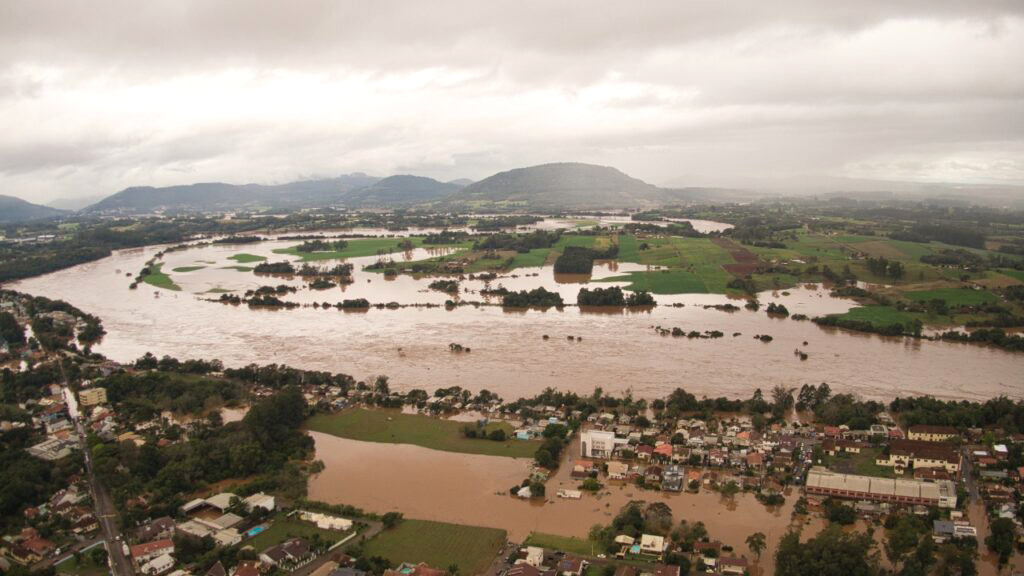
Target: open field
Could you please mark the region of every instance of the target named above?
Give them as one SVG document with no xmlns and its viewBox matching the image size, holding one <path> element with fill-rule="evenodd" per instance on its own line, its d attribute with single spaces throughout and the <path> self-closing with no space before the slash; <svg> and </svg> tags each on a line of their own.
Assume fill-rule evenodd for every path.
<svg viewBox="0 0 1024 576">
<path fill-rule="evenodd" d="M 835 456 L 825 456 L 829 468 L 838 472 L 852 474 L 886 478 L 895 478 L 894 468 L 876 465 L 876 458 L 882 454 L 882 448 L 865 448 L 859 454 L 849 453 L 839 453 Z"/>
<path fill-rule="evenodd" d="M 374 256 L 380 253 L 397 253 L 402 251 L 399 247 L 400 243 L 406 240 L 405 238 L 364 238 L 347 240 L 348 244 L 343 250 L 335 251 L 302 252 L 298 250 L 298 245 L 274 250 L 274 254 L 285 254 L 299 257 L 302 262 L 329 260 L 337 260 L 356 257 Z M 422 247 L 422 237 L 409 237 L 408 239 L 414 247 Z"/>
<path fill-rule="evenodd" d="M 1004 275 L 1008 276 L 1021 282 L 1024 282 L 1024 270 L 1000 269 L 999 272 Z"/>
<path fill-rule="evenodd" d="M 737 264 L 731 252 L 707 238 L 661 237 L 638 237 L 624 234 L 619 236 L 619 261 L 667 267 L 671 269 L 667 274 L 657 271 L 630 274 L 630 280 L 642 289 L 644 285 L 650 286 L 651 291 L 664 294 L 701 292 L 718 293 L 728 292 L 726 285 L 733 277 L 723 266 Z M 646 281 L 638 282 L 635 274 L 646 276 Z M 652 278 L 652 274 L 664 274 Z"/>
<path fill-rule="evenodd" d="M 954 306 L 975 305 L 998 302 L 999 298 L 990 292 L 983 290 L 975 290 L 967 288 L 948 288 L 944 289 L 940 289 L 921 291 L 910 291 L 903 293 L 906 298 L 913 301 L 927 301 L 935 299 L 941 299 Z"/>
<path fill-rule="evenodd" d="M 232 256 L 228 257 L 228 259 L 233 260 L 241 264 L 251 263 L 256 262 L 265 261 L 267 258 L 263 256 L 246 253 L 240 253 Z"/>
<path fill-rule="evenodd" d="M 424 562 L 432 567 L 444 570 L 453 565 L 458 565 L 458 574 L 469 575 L 484 573 L 496 557 L 499 550 L 506 540 L 506 530 L 406 519 L 394 528 L 384 531 L 364 545 L 365 555 L 370 556 L 381 556 L 395 563 L 408 562 L 416 563 Z"/>
<path fill-rule="evenodd" d="M 258 552 L 294 537 L 312 538 L 317 533 L 324 542 L 336 542 L 343 537 L 344 533 L 319 529 L 315 525 L 295 519 L 289 518 L 283 514 L 278 514 L 273 517 L 271 527 L 244 543 L 250 545 Z"/>
<path fill-rule="evenodd" d="M 633 291 L 644 291 L 659 294 L 707 293 L 708 289 L 699 276 L 694 272 L 678 269 L 664 269 L 639 272 L 630 272 L 623 275 L 601 279 L 599 282 L 629 282 L 623 289 Z"/>
<path fill-rule="evenodd" d="M 143 282 L 159 288 L 177 291 L 182 290 L 178 285 L 174 283 L 170 276 L 162 271 L 163 263 L 158 263 L 150 266 L 150 274 L 143 276 Z"/>
<path fill-rule="evenodd" d="M 405 414 L 395 411 L 358 409 L 349 409 L 333 414 L 318 414 L 306 422 L 306 426 L 310 430 L 361 441 L 415 445 L 442 451 L 522 458 L 532 458 L 540 443 L 536 441 L 527 441 L 511 439 L 500 442 L 484 439 L 472 439 L 464 437 L 462 430 L 470 423 L 445 420 L 421 415 Z M 514 429 L 504 422 L 490 424 L 483 430 L 503 429 L 509 436 Z"/>
<path fill-rule="evenodd" d="M 535 532 L 532 532 L 522 545 L 527 546 L 535 546 L 550 549 L 560 550 L 579 555 L 592 556 L 601 552 L 601 547 L 588 539 Z"/>
</svg>

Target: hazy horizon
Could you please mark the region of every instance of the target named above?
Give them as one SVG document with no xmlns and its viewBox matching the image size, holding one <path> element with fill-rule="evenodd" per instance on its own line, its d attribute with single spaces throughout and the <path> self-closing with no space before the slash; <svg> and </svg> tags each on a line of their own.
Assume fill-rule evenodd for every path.
<svg viewBox="0 0 1024 576">
<path fill-rule="evenodd" d="M 1024 64 L 1024 4 L 1008 1 L 827 4 L 805 0 L 773 4 L 564 2 L 340 3 L 311 1 L 285 7 L 269 2 L 60 3 L 11 1 L 0 7 L 0 192 L 38 203 L 109 195 L 129 186 L 161 186 L 210 181 L 276 183 L 362 171 L 373 175 L 414 174 L 448 181 L 459 178 L 478 180 L 500 171 L 549 162 L 575 161 L 607 165 L 658 186 L 797 187 L 866 180 L 1024 186 L 1024 79 L 1011 72 Z"/>
</svg>

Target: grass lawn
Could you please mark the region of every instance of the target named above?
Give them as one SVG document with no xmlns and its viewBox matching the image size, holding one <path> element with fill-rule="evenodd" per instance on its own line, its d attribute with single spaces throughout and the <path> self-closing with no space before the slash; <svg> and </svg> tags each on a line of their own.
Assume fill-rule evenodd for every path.
<svg viewBox="0 0 1024 576">
<path fill-rule="evenodd" d="M 633 235 L 623 234 L 619 236 L 619 260 L 647 265 L 656 265 L 671 268 L 667 273 L 659 271 L 632 273 L 627 276 L 637 288 L 663 294 L 680 293 L 727 293 L 726 285 L 733 277 L 722 266 L 736 263 L 729 251 L 715 244 L 706 238 L 660 237 L 637 238 Z M 642 244 L 648 245 L 644 250 L 639 249 Z"/>
<path fill-rule="evenodd" d="M 665 269 L 640 272 L 631 272 L 623 275 L 601 279 L 595 282 L 630 282 L 624 289 L 631 291 L 644 291 L 659 294 L 707 293 L 708 289 L 699 276 L 693 272 L 680 269 Z"/>
<path fill-rule="evenodd" d="M 882 448 L 866 448 L 858 454 L 846 453 L 839 453 L 835 456 L 828 458 L 830 469 L 843 473 L 886 478 L 895 478 L 894 468 L 876 465 L 875 461 L 882 453 Z"/>
<path fill-rule="evenodd" d="M 77 562 L 73 555 L 62 561 L 55 566 L 56 570 L 58 574 L 62 573 L 79 575 L 94 574 L 105 574 L 109 572 L 109 568 L 105 562 L 98 565 L 93 562 L 91 553 L 95 548 L 82 552 L 82 559 L 81 563 Z"/>
<path fill-rule="evenodd" d="M 258 552 L 294 537 L 301 537 L 309 539 L 315 534 L 319 534 L 323 541 L 335 542 L 341 539 L 345 533 L 319 529 L 315 525 L 295 519 L 289 518 L 282 514 L 278 514 L 273 517 L 271 526 L 253 538 L 244 542 L 245 545 L 251 545 Z"/>
<path fill-rule="evenodd" d="M 233 266 L 228 266 L 220 268 L 222 269 L 228 269 L 235 270 L 241 272 L 251 272 L 254 268 L 250 266 L 238 265 Z"/>
<path fill-rule="evenodd" d="M 518 253 L 513 257 L 513 261 L 509 269 L 528 267 L 537 267 L 544 266 L 550 254 L 550 249 L 546 248 L 533 249 L 526 253 Z"/>
<path fill-rule="evenodd" d="M 266 257 L 247 253 L 241 253 L 228 257 L 228 259 L 233 260 L 241 264 L 257 262 L 264 261 L 268 259 Z"/>
<path fill-rule="evenodd" d="M 468 423 L 440 419 L 422 415 L 404 414 L 396 411 L 357 409 L 344 410 L 333 414 L 317 414 L 305 423 L 309 430 L 362 441 L 419 445 L 427 448 L 452 452 L 523 458 L 532 458 L 540 444 L 539 441 L 508 440 L 500 442 L 483 439 L 471 439 L 464 437 L 462 430 Z M 509 424 L 503 422 L 489 424 L 486 431 L 498 428 L 504 429 L 507 435 L 511 435 L 513 429 Z"/>
<path fill-rule="evenodd" d="M 1000 269 L 999 272 L 1005 275 L 1015 279 L 1019 281 L 1024 282 L 1024 270 L 1006 269 Z"/>
<path fill-rule="evenodd" d="M 394 253 L 401 252 L 399 245 L 406 238 L 365 238 L 348 240 L 348 244 L 345 249 L 337 251 L 307 252 L 301 252 L 297 249 L 299 245 L 273 250 L 274 254 L 285 254 L 299 257 L 302 262 L 329 260 L 337 260 L 355 257 L 373 256 L 382 251 L 386 253 Z M 410 237 L 409 239 L 415 247 L 422 247 L 422 237 Z"/>
<path fill-rule="evenodd" d="M 174 268 L 172 272 L 183 273 L 190 272 L 206 268 L 206 266 L 200 265 L 196 265 L 194 266 L 186 266 Z"/>
<path fill-rule="evenodd" d="M 562 551 L 579 555 L 585 555 L 590 556 L 602 552 L 599 545 L 589 540 L 575 537 L 569 537 L 543 533 L 532 532 L 524 542 L 524 546 L 533 546 Z"/>
<path fill-rule="evenodd" d="M 913 291 L 905 292 L 904 295 L 907 299 L 914 301 L 928 301 L 934 299 L 943 299 L 950 305 L 956 306 L 965 305 L 976 305 L 996 302 L 1000 299 L 990 292 L 982 290 L 975 290 L 967 288 L 947 288 L 922 291 Z"/>
<path fill-rule="evenodd" d="M 459 565 L 459 574 L 467 575 L 478 574 L 485 572 L 506 540 L 506 530 L 459 525 L 410 519 L 405 519 L 394 529 L 386 530 L 364 544 L 366 556 L 381 556 L 395 563 L 408 562 L 424 562 L 432 567 L 444 570 L 453 564 Z"/>
<path fill-rule="evenodd" d="M 143 282 L 159 288 L 177 291 L 182 290 L 178 285 L 174 283 L 170 276 L 162 271 L 163 262 L 150 266 L 150 274 L 143 277 Z"/>
</svg>

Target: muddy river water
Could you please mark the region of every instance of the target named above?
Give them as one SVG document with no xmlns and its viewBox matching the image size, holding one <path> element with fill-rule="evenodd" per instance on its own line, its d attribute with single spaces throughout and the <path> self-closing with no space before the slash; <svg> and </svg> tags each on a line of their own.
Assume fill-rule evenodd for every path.
<svg viewBox="0 0 1024 576">
<path fill-rule="evenodd" d="M 219 245 L 169 253 L 162 261 L 181 291 L 159 290 L 146 284 L 129 291 L 130 280 L 160 248 L 120 251 L 109 258 L 10 285 L 14 289 L 67 301 L 102 318 L 108 333 L 96 350 L 118 361 L 130 361 L 147 352 L 184 358 L 219 358 L 227 365 L 282 363 L 301 368 L 349 373 L 360 379 L 387 373 L 395 390 L 459 385 L 475 391 L 486 387 L 508 399 L 535 394 L 548 387 L 587 393 L 598 385 L 611 394 L 631 390 L 636 397 L 663 397 L 679 386 L 699 395 L 748 397 L 754 389 L 828 382 L 833 390 L 887 401 L 898 395 L 929 394 L 945 398 L 985 399 L 999 394 L 1024 398 L 1024 355 L 978 346 L 883 337 L 821 328 L 809 322 L 770 318 L 762 311 L 725 312 L 702 307 L 730 302 L 725 296 L 704 294 L 656 296 L 660 305 L 649 311 L 602 313 L 571 307 L 560 310 L 503 311 L 500 307 L 408 308 L 345 312 L 332 309 L 255 310 L 205 301 L 224 291 L 240 291 L 266 284 L 304 285 L 299 279 L 258 278 L 250 272 L 225 268 L 238 263 L 227 258 L 242 251 L 277 261 L 287 258 L 271 252 L 296 242 L 275 241 L 243 246 Z M 578 501 L 521 502 L 506 494 L 528 474 L 527 460 L 439 452 L 414 446 L 366 443 L 315 433 L 317 456 L 327 467 L 310 481 L 310 498 L 354 505 L 376 512 L 402 511 L 406 516 L 507 529 L 514 542 L 534 531 L 585 537 L 592 524 L 605 524 L 630 500 L 664 501 L 673 509 L 675 521 L 704 521 L 711 534 L 750 558 L 743 539 L 759 530 L 769 537 L 761 566 L 769 575 L 775 547 L 789 526 L 795 493 L 779 509 L 769 510 L 747 494 L 726 503 L 714 492 L 669 495 L 616 486 Z M 352 259 L 355 283 L 318 292 L 303 288 L 285 298 L 299 303 L 334 302 L 347 298 L 365 298 L 374 303 L 441 304 L 452 296 L 427 289 L 428 280 L 402 275 L 392 280 L 361 269 L 376 257 Z M 643 268 L 633 264 L 602 263 L 591 278 L 555 277 L 550 267 L 519 269 L 491 283 L 517 290 L 543 286 L 573 303 L 583 282 Z M 791 312 L 811 316 L 846 311 L 855 303 L 830 297 L 827 290 L 813 286 L 759 295 L 761 303 L 783 302 Z M 577 485 L 568 475 L 579 447 L 572 445 L 558 474 L 548 482 L 548 494 Z M 690 339 L 659 335 L 653 327 L 723 331 L 720 339 Z M 481 300 L 482 281 L 464 281 L 460 299 Z M 438 252 L 419 249 L 394 256 L 400 262 L 426 258 Z M 471 347 L 472 353 L 453 354 L 447 350 L 450 342 Z M 808 534 L 822 528 L 819 519 L 804 527 Z M 774 336 L 769 344 L 752 338 L 757 333 Z M 225 416 L 231 420 L 242 417 L 238 410 Z M 810 355 L 801 362 L 795 348 Z"/>
<path fill-rule="evenodd" d="M 999 394 L 1024 398 L 1024 356 L 981 346 L 891 338 L 818 327 L 811 322 L 769 318 L 763 310 L 726 312 L 702 307 L 730 302 L 726 296 L 703 294 L 656 296 L 660 305 L 652 310 L 603 312 L 573 308 L 505 312 L 499 307 L 373 309 L 357 313 L 307 307 L 289 310 L 250 309 L 205 301 L 226 290 L 238 291 L 269 284 L 304 285 L 300 279 L 267 278 L 226 267 L 238 263 L 227 258 L 242 251 L 265 256 L 274 262 L 289 258 L 271 252 L 296 242 L 273 241 L 254 245 L 215 245 L 166 254 L 163 267 L 182 290 L 162 290 L 146 284 L 129 291 L 131 279 L 160 248 L 121 251 L 105 259 L 10 285 L 13 289 L 65 300 L 101 318 L 108 333 L 96 350 L 118 361 L 130 361 L 147 352 L 184 358 L 220 358 L 227 366 L 278 362 L 302 368 L 349 373 L 359 379 L 387 373 L 395 389 L 424 388 L 458 385 L 474 390 L 487 388 L 510 400 L 551 387 L 589 393 L 596 385 L 613 394 L 630 389 L 639 397 L 661 397 L 680 386 L 699 395 L 748 397 L 754 389 L 828 382 L 833 389 L 882 400 L 909 394 L 930 394 L 945 398 L 985 399 Z M 426 288 L 430 280 L 401 275 L 391 280 L 361 268 L 377 257 L 353 258 L 355 283 L 322 291 L 303 289 L 284 298 L 301 303 L 336 302 L 348 298 L 365 298 L 373 303 L 442 304 L 452 296 Z M 832 297 L 820 287 L 801 287 L 785 293 L 761 293 L 761 303 L 783 302 L 791 312 L 810 316 L 846 311 L 855 303 Z M 519 269 L 491 283 L 515 290 L 545 286 L 572 303 L 586 278 L 554 275 L 550 266 Z M 657 335 L 654 326 L 722 331 L 725 338 L 691 339 Z M 643 268 L 635 264 L 607 262 L 595 267 L 593 280 Z M 464 281 L 460 298 L 480 301 L 483 281 Z M 397 262 L 426 258 L 438 251 L 420 249 L 394 255 Z M 447 346 L 454 342 L 473 349 L 470 354 L 451 354 Z M 752 338 L 756 334 L 772 335 L 770 344 Z M 809 354 L 803 362 L 793 353 L 797 348 Z"/>
</svg>

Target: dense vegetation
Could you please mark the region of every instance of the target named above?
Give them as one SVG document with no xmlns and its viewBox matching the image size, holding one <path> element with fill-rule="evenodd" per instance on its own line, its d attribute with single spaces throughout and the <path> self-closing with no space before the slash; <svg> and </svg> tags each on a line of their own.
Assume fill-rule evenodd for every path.
<svg viewBox="0 0 1024 576">
<path fill-rule="evenodd" d="M 578 294 L 577 301 L 578 306 L 597 306 L 630 307 L 653 306 L 657 303 L 650 294 L 642 291 L 632 292 L 626 295 L 620 287 L 611 287 L 607 288 L 581 288 Z"/>
<path fill-rule="evenodd" d="M 529 291 L 509 292 L 503 296 L 503 307 L 523 308 L 532 307 L 542 308 L 553 307 L 560 307 L 564 305 L 563 299 L 559 293 L 555 292 L 551 292 L 541 287 Z"/>
<path fill-rule="evenodd" d="M 300 427 L 309 411 L 298 387 L 286 386 L 278 393 L 255 402 L 242 421 L 222 425 L 201 426 L 194 430 L 188 440 L 160 447 L 154 440 L 139 447 L 130 442 L 116 444 L 100 442 L 95 436 L 89 439 L 96 473 L 113 491 L 119 509 L 127 519 L 144 510 L 127 505 L 127 500 L 143 494 L 148 494 L 149 514 L 173 514 L 184 501 L 185 496 L 210 483 L 226 479 L 263 475 L 263 483 L 284 484 L 295 490 L 294 481 L 302 477 L 289 479 L 289 475 L 297 475 L 290 461 L 306 459 L 312 451 L 312 439 L 300 431 Z"/>
</svg>

